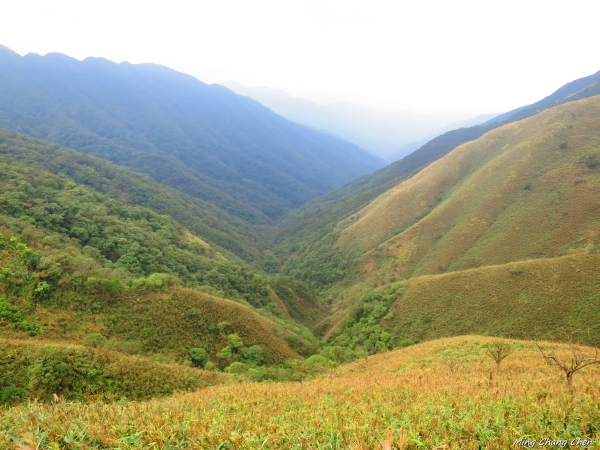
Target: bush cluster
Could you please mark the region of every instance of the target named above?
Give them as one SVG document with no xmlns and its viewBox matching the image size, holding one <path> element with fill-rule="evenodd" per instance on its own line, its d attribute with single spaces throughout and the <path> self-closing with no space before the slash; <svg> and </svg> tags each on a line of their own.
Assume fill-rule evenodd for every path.
<svg viewBox="0 0 600 450">
<path fill-rule="evenodd" d="M 71 345 L 26 343 L 0 339 L 0 366 L 2 370 L 0 377 L 0 404 L 13 403 L 27 399 L 37 399 L 50 402 L 55 394 L 64 399 L 85 401 L 93 399 L 115 400 L 122 399 L 143 399 L 168 395 L 178 391 L 192 391 L 210 385 L 227 381 L 223 374 L 203 371 L 179 365 L 159 363 L 147 358 L 136 356 L 127 356 L 107 350 Z"/>
</svg>

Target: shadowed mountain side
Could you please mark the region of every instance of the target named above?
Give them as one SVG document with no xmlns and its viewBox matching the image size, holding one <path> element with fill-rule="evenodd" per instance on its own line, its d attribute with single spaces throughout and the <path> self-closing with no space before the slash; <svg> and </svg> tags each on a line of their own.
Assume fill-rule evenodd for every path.
<svg viewBox="0 0 600 450">
<path fill-rule="evenodd" d="M 74 148 L 148 174 L 157 181 L 213 204 L 235 216 L 252 223 L 268 224 L 311 199 L 381 166 L 382 161 L 349 143 L 296 124 L 275 114 L 255 101 L 238 95 L 221 86 L 205 84 L 190 76 L 156 65 L 117 64 L 96 57 L 80 61 L 58 54 L 20 56 L 0 47 L 0 126 Z"/>
<path fill-rule="evenodd" d="M 133 172 L 96 157 L 10 131 L 0 129 L 0 155 L 25 164 L 29 167 L 61 176 L 66 175 L 75 181 L 118 201 L 133 206 L 143 206 L 151 209 L 160 214 L 170 215 L 182 225 L 211 245 L 217 245 L 230 251 L 245 261 L 255 261 L 259 256 L 260 250 L 265 244 L 257 233 L 249 224 L 209 203 L 160 184 L 145 175 Z"/>
<path fill-rule="evenodd" d="M 296 321 L 312 329 L 320 322 L 326 318 L 329 313 L 329 308 L 324 305 L 306 286 L 291 278 L 279 278 L 274 280 L 270 285 L 276 298 L 282 305 L 289 316 Z"/>
</svg>

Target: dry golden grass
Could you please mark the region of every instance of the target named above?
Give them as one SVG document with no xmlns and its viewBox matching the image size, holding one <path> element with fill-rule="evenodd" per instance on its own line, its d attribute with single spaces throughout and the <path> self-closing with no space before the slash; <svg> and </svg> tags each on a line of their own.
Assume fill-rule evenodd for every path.
<svg viewBox="0 0 600 450">
<path fill-rule="evenodd" d="M 35 403 L 3 410 L 0 428 L 0 448 L 14 448 L 22 442 L 43 443 L 42 448 L 88 448 L 153 449 L 180 448 L 279 449 L 348 448 L 355 449 L 380 448 L 497 449 L 510 448 L 516 439 L 522 437 L 563 439 L 588 438 L 600 443 L 600 366 L 590 366 L 574 376 L 574 389 L 568 390 L 563 373 L 546 365 L 531 342 L 511 341 L 515 351 L 502 363 L 500 372 L 491 371 L 496 364 L 485 355 L 484 345 L 492 339 L 474 336 L 432 341 L 402 350 L 381 354 L 335 370 L 332 374 L 311 382 L 272 384 L 242 383 L 209 388 L 198 392 L 159 400 L 118 404 L 93 403 L 86 405 L 62 402 L 51 405 Z M 452 376 L 448 363 L 456 360 L 458 368 Z M 68 439 L 80 442 L 80 447 L 65 445 Z M 561 345 L 545 343 L 555 348 Z"/>
<path fill-rule="evenodd" d="M 389 307 L 394 316 L 381 324 L 395 336 L 397 344 L 406 339 L 418 340 L 473 333 L 531 339 L 536 338 L 558 338 L 561 329 L 580 330 L 579 341 L 600 346 L 600 279 L 598 275 L 600 253 L 582 253 L 551 259 L 532 260 L 439 275 L 430 275 L 409 279 L 406 283 L 406 291 Z"/>
<path fill-rule="evenodd" d="M 600 97 L 593 97 L 554 108 L 528 119 L 499 128 L 472 142 L 462 145 L 415 176 L 380 196 L 358 214 L 359 218 L 354 224 L 339 223 L 346 227 L 337 244 L 341 250 L 367 252 L 355 266 L 362 274 L 358 278 L 372 281 L 391 276 L 405 277 L 453 271 L 526 259 L 557 257 L 600 241 L 600 169 L 594 162 L 600 163 Z"/>
<path fill-rule="evenodd" d="M 405 230 L 418 221 L 436 207 L 447 193 L 467 176 L 497 154 L 499 150 L 483 152 L 480 147 L 467 144 L 434 162 L 414 176 L 385 192 L 356 214 L 340 222 L 337 226 L 345 228 L 339 237 L 338 245 L 341 249 L 368 251 L 389 238 Z"/>
</svg>

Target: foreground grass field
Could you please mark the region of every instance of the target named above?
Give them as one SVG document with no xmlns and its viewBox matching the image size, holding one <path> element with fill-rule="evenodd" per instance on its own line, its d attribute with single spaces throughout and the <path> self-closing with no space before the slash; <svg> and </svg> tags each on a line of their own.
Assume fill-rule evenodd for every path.
<svg viewBox="0 0 600 450">
<path fill-rule="evenodd" d="M 495 364 L 485 353 L 485 346 L 492 342 L 491 338 L 471 336 L 432 341 L 397 351 L 377 355 L 337 369 L 318 379 L 301 383 L 252 383 L 248 381 L 209 388 L 193 393 L 145 402 L 28 404 L 0 411 L 0 448 L 44 449 L 71 448 L 168 449 L 180 448 L 263 449 L 421 448 L 480 449 L 512 448 L 516 439 L 590 440 L 594 449 L 600 441 L 600 366 L 589 366 L 575 374 L 573 389 L 568 389 L 563 372 L 547 365 L 531 341 L 510 341 L 514 351 L 501 365 L 500 371 L 495 371 Z M 567 351 L 566 345 L 545 343 L 546 350 Z"/>
</svg>

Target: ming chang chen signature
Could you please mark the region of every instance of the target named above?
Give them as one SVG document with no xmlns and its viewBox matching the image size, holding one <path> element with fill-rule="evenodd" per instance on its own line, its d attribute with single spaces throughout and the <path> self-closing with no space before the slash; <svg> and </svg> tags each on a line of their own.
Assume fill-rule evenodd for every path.
<svg viewBox="0 0 600 450">
<path fill-rule="evenodd" d="M 553 439 L 546 437 L 538 440 L 536 439 L 521 438 L 517 439 L 513 442 L 513 446 L 518 446 L 530 448 L 539 447 L 552 447 L 567 448 L 567 444 L 569 447 L 590 447 L 594 445 L 593 441 L 590 439 L 582 438 L 578 437 L 570 440 L 562 439 Z"/>
</svg>

